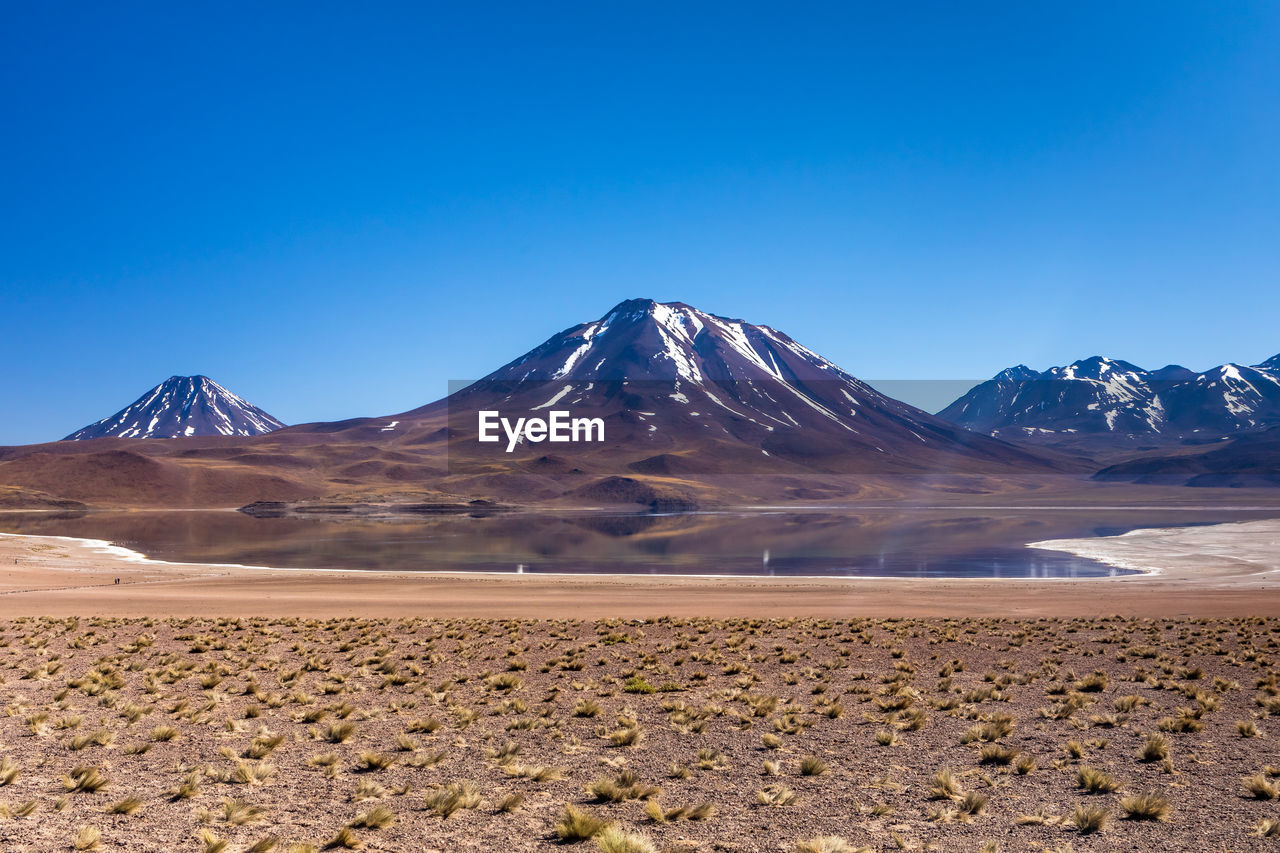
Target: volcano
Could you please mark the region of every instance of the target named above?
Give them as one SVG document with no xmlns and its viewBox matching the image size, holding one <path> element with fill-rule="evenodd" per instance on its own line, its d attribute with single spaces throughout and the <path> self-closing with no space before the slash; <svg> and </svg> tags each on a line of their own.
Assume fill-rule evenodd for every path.
<svg viewBox="0 0 1280 853">
<path fill-rule="evenodd" d="M 884 395 L 777 329 L 704 312 L 684 303 L 634 299 L 619 304 L 601 318 L 566 329 L 525 354 L 439 402 L 389 419 L 379 430 L 406 430 L 444 414 L 447 418 L 451 468 L 491 465 L 508 457 L 504 446 L 481 446 L 476 440 L 477 413 L 484 410 L 533 416 L 559 409 L 604 421 L 605 441 L 600 445 L 574 445 L 573 457 L 623 471 L 666 474 L 751 473 L 786 467 L 833 472 L 972 472 L 1015 467 L 1043 471 L 1046 460 L 1011 444 L 974 433 Z M 524 441 L 516 458 L 545 465 L 552 445 Z"/>
<path fill-rule="evenodd" d="M 148 391 L 128 406 L 116 413 L 69 435 L 63 440 L 76 441 L 109 437 L 146 439 L 203 436 L 251 436 L 262 435 L 284 427 L 283 423 L 266 412 L 242 399 L 206 376 L 173 376 Z"/>
</svg>

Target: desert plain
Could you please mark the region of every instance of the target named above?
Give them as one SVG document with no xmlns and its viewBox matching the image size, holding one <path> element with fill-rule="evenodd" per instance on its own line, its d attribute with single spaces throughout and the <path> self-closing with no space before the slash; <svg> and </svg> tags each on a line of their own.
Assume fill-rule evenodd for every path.
<svg viewBox="0 0 1280 853">
<path fill-rule="evenodd" d="M 1047 544 L 1146 571 L 1112 578 L 1038 581 L 531 576 L 293 571 L 150 561 L 102 542 L 34 536 L 0 536 L 0 669 L 7 712 L 0 719 L 0 840 L 5 850 L 270 851 L 341 850 L 807 851 L 898 850 L 976 851 L 1267 850 L 1280 839 L 1280 713 L 1277 522 L 1260 521 Z"/>
</svg>

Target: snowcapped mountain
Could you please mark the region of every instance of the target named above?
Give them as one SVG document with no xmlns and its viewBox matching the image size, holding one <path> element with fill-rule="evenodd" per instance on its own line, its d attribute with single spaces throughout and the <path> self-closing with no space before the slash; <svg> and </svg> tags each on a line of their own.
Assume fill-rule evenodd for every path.
<svg viewBox="0 0 1280 853">
<path fill-rule="evenodd" d="M 733 459 L 784 458 L 826 468 L 843 466 L 910 469 L 967 467 L 953 458 L 943 463 L 938 455 L 968 459 L 970 469 L 1015 458 L 1033 468 L 1044 468 L 1043 461 L 1006 443 L 982 437 L 881 394 L 826 359 L 773 328 L 710 314 L 688 305 L 636 299 L 623 302 L 597 320 L 571 327 L 444 401 L 450 412 L 450 434 L 474 433 L 475 413 L 481 409 L 540 414 L 554 407 L 605 418 L 609 442 L 619 453 L 644 456 L 632 470 L 665 474 Z M 678 462 L 670 454 L 686 453 Z"/>
<path fill-rule="evenodd" d="M 242 399 L 207 377 L 198 375 L 188 377 L 174 376 L 150 390 L 129 406 L 113 415 L 79 430 L 63 439 L 72 441 L 107 437 L 130 438 L 171 438 L 197 436 L 250 436 L 261 435 L 283 427 L 283 423 L 266 412 Z"/>
<path fill-rule="evenodd" d="M 1256 366 L 1255 364 L 1255 368 L 1274 371 L 1280 371 L 1280 354 L 1278 354 Z"/>
<path fill-rule="evenodd" d="M 1168 423 L 1184 434 L 1192 432 L 1226 434 L 1280 424 L 1280 373 L 1234 364 L 1228 364 L 1211 369 L 1188 380 L 1174 385 L 1161 393 Z"/>
<path fill-rule="evenodd" d="M 1257 367 L 1228 364 L 1200 373 L 1173 364 L 1150 372 L 1127 362 L 1097 356 L 1038 373 L 1020 364 L 975 387 L 938 414 L 942 418 L 988 435 L 1058 441 L 1066 440 L 1156 438 L 1173 440 L 1234 433 L 1280 424 L 1280 371 L 1266 368 L 1280 357 Z"/>
</svg>

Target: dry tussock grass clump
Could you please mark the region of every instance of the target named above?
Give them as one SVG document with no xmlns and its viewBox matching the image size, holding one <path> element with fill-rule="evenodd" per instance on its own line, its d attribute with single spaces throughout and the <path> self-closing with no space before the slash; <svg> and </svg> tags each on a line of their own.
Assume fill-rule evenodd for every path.
<svg viewBox="0 0 1280 853">
<path fill-rule="evenodd" d="M 658 853 L 658 849 L 651 840 L 640 834 L 625 831 L 615 826 L 608 826 L 595 835 L 594 839 L 600 853 Z"/>
<path fill-rule="evenodd" d="M 1247 792 L 1255 798 L 1262 800 L 1275 800 L 1280 794 L 1280 785 L 1269 779 L 1266 775 L 1259 773 L 1245 779 L 1244 786 Z"/>
<path fill-rule="evenodd" d="M 1090 794 L 1107 793 L 1112 793 L 1120 789 L 1121 785 L 1108 773 L 1087 766 L 1078 768 L 1076 779 L 1078 787 Z"/>
<path fill-rule="evenodd" d="M 1086 850 L 1108 841 L 1133 849 L 1191 849 L 1191 826 L 1212 825 L 1223 849 L 1248 849 L 1280 834 L 1268 814 L 1222 817 L 1280 797 L 1280 774 L 1248 746 L 1269 743 L 1265 719 L 1280 715 L 1280 624 L 1273 620 L 908 620 L 694 619 L 513 622 L 469 619 L 92 619 L 21 619 L 0 623 L 0 679 L 7 692 L 0 736 L 0 847 L 127 849 L 131 837 L 159 849 L 203 849 L 228 853 L 336 849 L 413 849 L 426 836 L 442 849 L 548 849 L 570 841 L 589 849 L 633 851 L 734 847 L 786 850 L 957 849 L 1064 849 L 1044 831 L 1070 832 Z M 847 760 L 860 746 L 883 761 Z M 856 816 L 851 824 L 829 825 L 831 813 Z"/>
<path fill-rule="evenodd" d="M 480 793 L 472 783 L 465 781 L 460 782 L 452 782 L 428 792 L 423 799 L 426 807 L 443 818 L 447 818 L 459 810 L 476 808 L 480 805 L 481 797 Z"/>
<path fill-rule="evenodd" d="M 1102 831 L 1105 827 L 1110 817 L 1109 811 L 1103 807 L 1081 804 L 1076 806 L 1071 815 L 1071 823 L 1081 834 L 1089 834 Z"/>
<path fill-rule="evenodd" d="M 1124 797 L 1120 802 L 1120 806 L 1126 818 L 1132 820 L 1164 820 L 1168 817 L 1170 810 L 1170 804 L 1168 798 L 1152 793 L 1140 793 Z"/>
<path fill-rule="evenodd" d="M 554 828 L 555 834 L 561 841 L 572 843 L 588 840 L 598 835 L 607 828 L 614 824 L 572 804 L 566 804 Z"/>
<path fill-rule="evenodd" d="M 618 803 L 633 799 L 648 799 L 657 795 L 661 790 L 657 787 L 641 783 L 637 774 L 632 769 L 625 769 L 615 778 L 601 778 L 594 780 L 585 787 L 586 792 L 602 802 Z"/>
<path fill-rule="evenodd" d="M 822 836 L 797 842 L 795 849 L 797 853 L 871 853 L 871 848 L 864 846 L 856 847 L 840 836 Z"/>
<path fill-rule="evenodd" d="M 705 802 L 669 808 L 664 808 L 656 797 L 647 801 L 645 805 L 645 814 L 656 823 L 665 823 L 682 820 L 701 821 L 711 818 L 715 813 L 715 807 L 713 803 Z"/>
</svg>

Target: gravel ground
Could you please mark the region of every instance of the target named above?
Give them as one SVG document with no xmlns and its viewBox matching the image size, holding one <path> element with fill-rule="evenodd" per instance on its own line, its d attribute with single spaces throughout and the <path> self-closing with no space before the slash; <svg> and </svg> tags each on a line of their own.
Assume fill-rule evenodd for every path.
<svg viewBox="0 0 1280 853">
<path fill-rule="evenodd" d="M 85 619 L 0 621 L 0 672 L 6 713 L 0 721 L 0 849 L 13 850 L 294 851 L 361 846 L 372 851 L 538 850 L 679 851 L 912 850 L 1236 851 L 1273 849 L 1280 843 L 1280 766 L 1280 682 L 1275 673 L 1280 620 L 1114 620 L 720 620 L 620 621 Z M 568 804 L 622 831 L 579 842 L 561 841 L 556 828 Z M 1127 818 L 1142 793 L 1153 820 Z M 1107 814 L 1101 829 L 1088 833 L 1087 810 Z M 818 836 L 839 836 L 848 844 L 804 845 Z M 1277 838 L 1258 835 L 1274 819 Z"/>
</svg>

